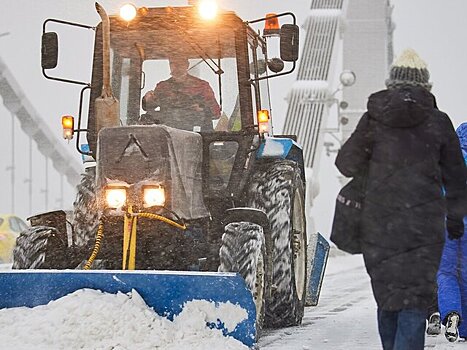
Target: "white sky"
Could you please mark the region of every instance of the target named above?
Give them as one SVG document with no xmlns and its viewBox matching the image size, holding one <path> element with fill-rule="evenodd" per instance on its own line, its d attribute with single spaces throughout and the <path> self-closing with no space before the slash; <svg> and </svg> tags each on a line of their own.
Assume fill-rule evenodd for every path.
<svg viewBox="0 0 467 350">
<path fill-rule="evenodd" d="M 0 33 L 11 32 L 8 36 L 0 37 L 0 55 L 14 74 L 28 97 L 60 141 L 60 145 L 70 150 L 70 156 L 80 160 L 73 141 L 69 146 L 61 139 L 60 116 L 66 114 L 77 115 L 80 87 L 46 80 L 42 75 L 40 68 L 40 39 L 43 21 L 47 18 L 56 18 L 94 25 L 100 20 L 94 9 L 94 0 L 1 0 Z M 390 0 L 394 6 L 393 21 L 396 25 L 394 36 L 394 50 L 396 54 L 406 47 L 413 47 L 427 63 L 430 70 L 434 93 L 437 97 L 439 108 L 447 112 L 456 126 L 467 118 L 464 83 L 467 79 L 465 67 L 467 62 L 466 22 L 467 0 Z M 297 15 L 298 25 L 304 24 L 312 0 L 295 0 L 291 1 L 275 0 L 220 0 L 221 6 L 235 11 L 245 19 L 258 18 L 269 12 L 278 12 L 292 11 Z M 2 162 L 0 168 L 0 178 L 3 184 L 0 188 L 0 212 L 10 212 L 10 172 L 4 169 L 11 164 L 11 117 L 8 111 L 0 104 L 0 114 L 4 121 L 0 133 L 2 152 Z M 23 182 L 27 175 L 28 140 L 17 127 L 16 136 L 16 212 L 23 217 L 29 215 L 27 185 Z M 320 214 L 316 221 L 317 228 L 326 235 L 329 233 L 337 181 L 322 181 L 320 197 L 317 204 L 321 206 Z M 295 78 L 295 74 L 271 81 L 276 128 L 281 125 L 287 109 L 284 99 Z M 34 155 L 34 170 L 33 213 L 45 211 L 44 182 L 45 173 L 43 157 L 35 150 Z M 69 41 L 66 50 L 73 53 L 76 57 L 73 73 L 87 80 L 86 68 L 81 73 L 78 68 L 90 62 L 89 42 L 84 33 L 82 42 Z M 59 177 L 49 164 L 49 209 L 59 208 Z M 139 0 L 134 4 L 147 6 L 182 5 L 187 1 Z M 326 178 L 335 173 L 332 157 L 323 156 L 322 171 Z M 102 0 L 101 4 L 106 8 L 108 13 L 113 13 L 126 1 Z M 65 206 L 70 208 L 72 203 L 72 190 L 65 181 Z"/>
</svg>

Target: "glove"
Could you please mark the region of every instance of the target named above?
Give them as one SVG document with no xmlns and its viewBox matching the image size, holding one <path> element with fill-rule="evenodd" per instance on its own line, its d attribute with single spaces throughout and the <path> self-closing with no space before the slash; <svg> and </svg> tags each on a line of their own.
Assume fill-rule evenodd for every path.
<svg viewBox="0 0 467 350">
<path fill-rule="evenodd" d="M 446 225 L 448 234 L 448 238 L 451 240 L 455 239 L 459 239 L 463 236 L 464 232 L 464 224 L 462 219 L 453 219 L 449 217 L 447 217 L 446 221 Z"/>
</svg>

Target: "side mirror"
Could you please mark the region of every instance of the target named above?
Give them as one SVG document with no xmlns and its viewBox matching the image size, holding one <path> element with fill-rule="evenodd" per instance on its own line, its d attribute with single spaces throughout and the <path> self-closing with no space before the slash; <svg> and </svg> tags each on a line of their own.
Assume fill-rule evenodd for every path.
<svg viewBox="0 0 467 350">
<path fill-rule="evenodd" d="M 269 69 L 270 70 L 274 73 L 278 73 L 282 71 L 284 68 L 284 63 L 281 59 L 277 58 L 272 58 L 267 61 L 267 65 Z"/>
<path fill-rule="evenodd" d="M 285 24 L 281 26 L 280 37 L 280 56 L 283 61 L 290 62 L 294 62 L 298 60 L 299 50 L 299 27 L 294 24 Z"/>
<path fill-rule="evenodd" d="M 58 37 L 57 33 L 53 32 L 47 32 L 42 34 L 41 58 L 41 65 L 43 69 L 52 69 L 57 66 L 58 58 Z"/>
</svg>

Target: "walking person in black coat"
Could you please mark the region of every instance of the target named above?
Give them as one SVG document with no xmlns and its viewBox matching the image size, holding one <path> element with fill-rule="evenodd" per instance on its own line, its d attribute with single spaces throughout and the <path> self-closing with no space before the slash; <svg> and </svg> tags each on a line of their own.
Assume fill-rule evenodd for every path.
<svg viewBox="0 0 467 350">
<path fill-rule="evenodd" d="M 424 349 L 425 321 L 436 283 L 436 277 L 444 241 L 444 228 L 457 237 L 463 236 L 465 207 L 462 202 L 465 197 L 467 175 L 457 136 L 448 116 L 436 108 L 435 98 L 430 92 L 429 73 L 425 64 L 414 51 L 408 49 L 392 65 L 389 78 L 386 82 L 387 89 L 373 94 L 369 98 L 366 112 L 362 117 L 354 132 L 340 150 L 335 165 L 346 178 L 367 174 L 365 197 L 363 205 L 361 228 L 361 244 L 366 268 L 371 280 L 373 293 L 378 307 L 378 326 L 383 348 L 387 350 Z"/>
</svg>

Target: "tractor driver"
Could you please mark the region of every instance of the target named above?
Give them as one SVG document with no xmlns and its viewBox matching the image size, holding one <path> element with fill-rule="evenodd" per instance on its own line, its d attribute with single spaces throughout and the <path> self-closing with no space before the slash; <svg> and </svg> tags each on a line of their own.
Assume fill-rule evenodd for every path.
<svg viewBox="0 0 467 350">
<path fill-rule="evenodd" d="M 154 90 L 148 91 L 143 98 L 143 107 L 147 112 L 159 107 L 158 116 L 155 118 L 162 124 L 176 128 L 192 131 L 213 131 L 212 120 L 220 117 L 221 113 L 219 105 L 216 100 L 214 93 L 209 83 L 201 79 L 188 74 L 189 60 L 184 57 L 173 57 L 169 59 L 171 75 L 170 78 L 157 84 Z"/>
</svg>

